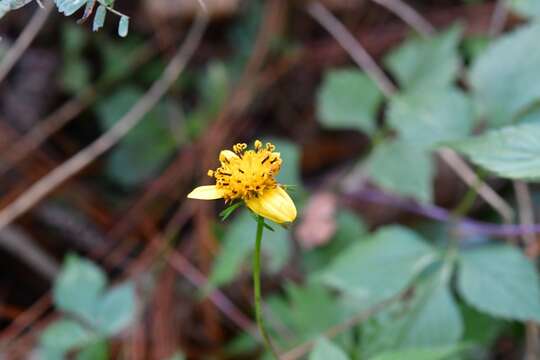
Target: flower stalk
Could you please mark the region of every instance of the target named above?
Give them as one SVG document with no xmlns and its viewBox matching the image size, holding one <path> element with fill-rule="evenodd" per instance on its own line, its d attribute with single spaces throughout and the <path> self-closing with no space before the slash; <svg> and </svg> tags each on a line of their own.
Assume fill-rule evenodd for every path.
<svg viewBox="0 0 540 360">
<path fill-rule="evenodd" d="M 257 218 L 257 227 L 255 247 L 255 252 L 253 258 L 253 279 L 254 293 L 255 313 L 257 325 L 265 347 L 273 355 L 276 360 L 280 359 L 275 349 L 272 344 L 264 322 L 261 295 L 261 246 L 264 227 L 264 218 L 260 214 Z"/>
</svg>

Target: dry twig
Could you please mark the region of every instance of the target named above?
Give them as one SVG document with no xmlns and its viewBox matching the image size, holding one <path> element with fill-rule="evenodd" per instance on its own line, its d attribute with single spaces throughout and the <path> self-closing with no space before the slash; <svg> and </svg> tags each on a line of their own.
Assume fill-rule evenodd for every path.
<svg viewBox="0 0 540 360">
<path fill-rule="evenodd" d="M 184 43 L 170 62 L 160 78 L 154 83 L 150 89 L 128 113 L 122 118 L 109 130 L 87 147 L 62 164 L 32 186 L 24 193 L 0 212 L 0 230 L 26 212 L 46 196 L 71 177 L 76 174 L 113 146 L 135 126 L 139 123 L 145 114 L 153 108 L 178 77 L 195 51 L 207 26 L 208 18 L 206 12 L 201 12 L 196 19 Z"/>
<path fill-rule="evenodd" d="M 54 7 L 53 1 L 48 1 L 44 8 L 45 9 L 38 8 L 32 18 L 14 44 L 8 51 L 0 64 L 0 81 L 1 83 L 37 35 L 45 23 L 49 15 L 52 11 Z"/>
</svg>

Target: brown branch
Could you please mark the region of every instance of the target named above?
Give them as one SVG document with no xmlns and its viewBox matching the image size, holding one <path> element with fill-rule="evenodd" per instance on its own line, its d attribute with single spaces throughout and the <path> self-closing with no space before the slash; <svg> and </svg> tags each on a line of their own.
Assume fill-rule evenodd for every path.
<svg viewBox="0 0 540 360">
<path fill-rule="evenodd" d="M 399 17 L 406 23 L 414 29 L 420 34 L 424 36 L 432 35 L 435 31 L 433 25 L 422 16 L 409 5 L 401 0 L 370 0 L 386 8 Z"/>
<path fill-rule="evenodd" d="M 394 85 L 369 54 L 359 43 L 355 38 L 334 15 L 319 2 L 315 1 L 308 5 L 307 10 L 310 15 L 335 38 L 338 43 L 344 48 L 359 67 L 363 69 L 366 73 L 379 87 L 384 94 L 389 97 L 397 91 Z"/>
<path fill-rule="evenodd" d="M 16 63 L 32 42 L 44 25 L 54 6 L 53 1 L 48 1 L 43 10 L 38 8 L 32 18 L 14 44 L 8 51 L 0 64 L 0 82 L 2 82 Z"/>
</svg>

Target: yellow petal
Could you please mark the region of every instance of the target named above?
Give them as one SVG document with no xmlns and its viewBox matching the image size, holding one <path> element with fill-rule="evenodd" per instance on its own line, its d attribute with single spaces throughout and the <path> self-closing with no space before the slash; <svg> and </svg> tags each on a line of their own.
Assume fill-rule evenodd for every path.
<svg viewBox="0 0 540 360">
<path fill-rule="evenodd" d="M 223 150 L 220 152 L 219 159 L 221 163 L 228 162 L 233 159 L 235 158 L 239 158 L 238 155 L 233 152 L 229 150 Z"/>
<path fill-rule="evenodd" d="M 295 220 L 297 213 L 294 203 L 285 190 L 278 186 L 274 189 L 266 191 L 262 195 L 257 198 L 253 198 L 245 201 L 246 205 L 254 212 L 259 215 L 275 222 L 279 224 L 291 222 Z"/>
<path fill-rule="evenodd" d="M 190 193 L 186 196 L 189 198 L 194 199 L 207 200 L 211 200 L 218 199 L 223 197 L 222 193 L 219 191 L 215 185 L 209 185 L 205 186 L 200 186 L 196 188 Z"/>
</svg>

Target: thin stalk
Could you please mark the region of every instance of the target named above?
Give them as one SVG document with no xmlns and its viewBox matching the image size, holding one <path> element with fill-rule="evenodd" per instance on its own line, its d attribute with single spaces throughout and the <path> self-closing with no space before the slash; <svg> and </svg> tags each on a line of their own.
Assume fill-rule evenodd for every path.
<svg viewBox="0 0 540 360">
<path fill-rule="evenodd" d="M 276 360 L 279 360 L 279 357 L 271 342 L 271 341 L 266 329 L 263 317 L 261 294 L 261 246 L 264 227 L 264 218 L 260 216 L 257 216 L 257 227 L 255 248 L 255 252 L 253 258 L 253 275 L 254 297 L 256 321 L 265 346 L 267 351 L 271 352 Z"/>
</svg>

